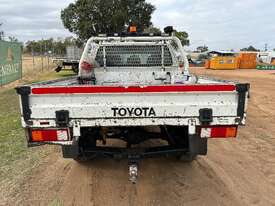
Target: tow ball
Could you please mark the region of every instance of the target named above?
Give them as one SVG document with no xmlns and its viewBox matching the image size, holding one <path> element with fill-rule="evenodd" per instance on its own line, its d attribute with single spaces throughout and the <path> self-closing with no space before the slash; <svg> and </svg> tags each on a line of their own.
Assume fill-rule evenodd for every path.
<svg viewBox="0 0 275 206">
<path fill-rule="evenodd" d="M 128 157 L 129 163 L 129 178 L 130 182 L 133 182 L 131 183 L 135 184 L 137 183 L 138 175 L 138 165 L 140 157 L 135 155 L 136 156 L 132 156 L 132 155 Z"/>
</svg>

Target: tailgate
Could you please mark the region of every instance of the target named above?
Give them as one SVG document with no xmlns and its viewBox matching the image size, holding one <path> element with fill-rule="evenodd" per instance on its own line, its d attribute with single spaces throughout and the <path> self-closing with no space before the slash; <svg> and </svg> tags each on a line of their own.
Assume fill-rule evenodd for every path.
<svg viewBox="0 0 275 206">
<path fill-rule="evenodd" d="M 166 119 L 167 122 L 162 124 L 170 123 L 176 120 L 190 118 L 199 118 L 199 110 L 205 108 L 212 109 L 212 114 L 214 118 L 222 119 L 228 117 L 232 119 L 238 117 L 240 108 L 240 94 L 236 89 L 236 85 L 230 84 L 223 85 L 169 85 L 157 86 L 135 87 L 94 86 L 52 87 L 31 87 L 29 96 L 28 107 L 30 111 L 29 119 L 33 120 L 50 119 L 54 120 L 56 117 L 56 111 L 65 110 L 69 111 L 69 116 L 70 120 L 76 119 L 93 120 L 97 120 L 97 124 L 101 125 L 100 121 L 128 119 L 129 123 L 135 119 Z M 245 98 L 242 109 L 245 110 Z M 24 111 L 24 103 L 22 106 Z"/>
</svg>

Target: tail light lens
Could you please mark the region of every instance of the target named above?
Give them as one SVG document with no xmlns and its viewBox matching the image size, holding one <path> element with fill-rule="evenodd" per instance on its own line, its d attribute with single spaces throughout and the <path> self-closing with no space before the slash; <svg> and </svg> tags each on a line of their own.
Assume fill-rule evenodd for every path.
<svg viewBox="0 0 275 206">
<path fill-rule="evenodd" d="M 237 135 L 237 126 L 216 126 L 212 127 L 204 127 L 200 128 L 200 134 L 201 138 L 235 138 Z"/>
<path fill-rule="evenodd" d="M 43 142 L 60 141 L 68 141 L 69 139 L 69 133 L 68 129 L 57 129 L 59 130 L 51 129 L 48 129 L 44 130 L 32 130 L 31 133 L 31 138 L 32 142 Z"/>
<path fill-rule="evenodd" d="M 81 62 L 81 66 L 80 64 L 81 69 L 85 70 L 86 71 L 91 71 L 93 67 L 93 65 L 85 61 Z"/>
</svg>

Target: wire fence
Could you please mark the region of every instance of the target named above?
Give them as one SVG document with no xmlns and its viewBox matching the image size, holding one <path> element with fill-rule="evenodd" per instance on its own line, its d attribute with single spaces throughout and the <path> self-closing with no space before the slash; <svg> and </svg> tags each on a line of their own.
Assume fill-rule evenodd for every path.
<svg viewBox="0 0 275 206">
<path fill-rule="evenodd" d="M 48 71 L 51 71 L 55 66 L 53 63 L 53 58 L 52 56 L 38 55 L 32 55 L 25 54 L 22 58 L 22 75 L 23 77 L 27 77 L 33 75 L 34 75 Z"/>
<path fill-rule="evenodd" d="M 42 48 L 40 52 L 23 53 L 23 47 L 22 43 L 15 42 L 11 42 L 0 40 L 0 87 L 7 84 L 23 78 L 28 79 L 35 77 L 44 72 L 51 71 L 57 67 L 56 63 L 53 63 L 53 59 L 60 57 L 64 58 L 65 54 L 57 50 L 54 52 L 50 50 L 46 46 Z"/>
</svg>

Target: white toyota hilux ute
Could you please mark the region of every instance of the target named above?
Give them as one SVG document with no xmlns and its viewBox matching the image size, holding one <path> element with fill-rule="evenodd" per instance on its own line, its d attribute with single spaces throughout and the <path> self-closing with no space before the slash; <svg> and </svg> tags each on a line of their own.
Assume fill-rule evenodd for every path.
<svg viewBox="0 0 275 206">
<path fill-rule="evenodd" d="M 128 158 L 130 177 L 131 181 L 136 182 L 139 159 L 173 155 L 183 160 L 192 160 L 198 155 L 207 155 L 207 139 L 212 138 L 236 138 L 238 126 L 245 124 L 249 85 L 241 83 L 198 77 L 189 73 L 189 67 L 187 58 L 179 39 L 174 36 L 147 36 L 143 35 L 131 36 L 126 36 L 93 37 L 88 40 L 80 61 L 78 76 L 21 86 L 16 88 L 20 98 L 22 125 L 26 132 L 27 141 L 29 146 L 37 146 L 47 144 L 61 145 L 64 158 L 72 158 L 78 161 L 98 157 Z"/>
</svg>

